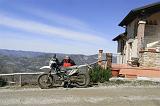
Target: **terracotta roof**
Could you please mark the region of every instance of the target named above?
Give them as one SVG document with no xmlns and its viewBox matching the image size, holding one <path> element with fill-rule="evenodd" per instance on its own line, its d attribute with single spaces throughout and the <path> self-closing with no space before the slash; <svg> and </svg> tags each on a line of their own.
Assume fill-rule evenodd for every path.
<svg viewBox="0 0 160 106">
<path fill-rule="evenodd" d="M 160 12 L 160 2 L 156 2 L 156 3 L 151 4 L 137 8 L 134 9 L 130 11 L 126 17 L 120 22 L 119 26 L 123 26 L 127 25 L 136 18 L 139 17 L 143 17 L 144 15 L 148 15 L 158 12 Z"/>
</svg>

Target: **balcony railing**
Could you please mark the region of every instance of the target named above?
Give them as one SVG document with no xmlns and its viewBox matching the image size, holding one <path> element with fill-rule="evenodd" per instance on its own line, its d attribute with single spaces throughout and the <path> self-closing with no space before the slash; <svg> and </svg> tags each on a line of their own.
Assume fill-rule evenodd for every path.
<svg viewBox="0 0 160 106">
<path fill-rule="evenodd" d="M 153 37 L 145 37 L 142 41 L 141 48 L 145 49 L 146 48 L 156 48 L 160 47 L 160 36 L 159 38 Z"/>
</svg>

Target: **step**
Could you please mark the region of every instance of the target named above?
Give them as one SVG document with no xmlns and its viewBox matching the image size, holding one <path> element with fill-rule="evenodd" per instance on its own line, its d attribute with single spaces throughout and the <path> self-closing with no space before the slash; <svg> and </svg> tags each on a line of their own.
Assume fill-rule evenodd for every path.
<svg viewBox="0 0 160 106">
<path fill-rule="evenodd" d="M 130 76 L 145 77 L 155 78 L 160 77 L 160 69 L 154 69 L 156 68 L 152 69 L 148 69 L 144 68 L 145 69 L 141 68 L 124 68 L 126 69 L 121 69 L 119 73 L 120 74 L 127 76 L 125 77 Z"/>
</svg>

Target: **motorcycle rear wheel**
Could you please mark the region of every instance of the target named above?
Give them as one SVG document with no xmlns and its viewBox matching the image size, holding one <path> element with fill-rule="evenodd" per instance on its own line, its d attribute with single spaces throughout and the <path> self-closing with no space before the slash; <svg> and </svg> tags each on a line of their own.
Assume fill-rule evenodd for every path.
<svg viewBox="0 0 160 106">
<path fill-rule="evenodd" d="M 53 87 L 54 79 L 52 75 L 49 75 L 46 73 L 39 75 L 38 80 L 38 84 L 41 89 L 48 89 L 52 87 Z"/>
<path fill-rule="evenodd" d="M 77 77 L 76 81 L 77 79 L 76 83 L 76 87 L 81 88 L 85 88 L 89 85 L 90 81 L 90 77 L 88 73 L 83 74 L 82 72 L 82 74 L 78 74 Z"/>
</svg>

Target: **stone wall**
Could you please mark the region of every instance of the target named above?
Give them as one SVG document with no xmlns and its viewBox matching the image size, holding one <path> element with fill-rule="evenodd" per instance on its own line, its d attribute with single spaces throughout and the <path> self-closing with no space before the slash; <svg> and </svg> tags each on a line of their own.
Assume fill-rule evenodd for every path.
<svg viewBox="0 0 160 106">
<path fill-rule="evenodd" d="M 139 63 L 140 61 L 140 66 L 145 67 L 156 67 L 160 68 L 160 52 L 152 51 L 141 51 L 140 53 L 141 55 L 140 59 Z"/>
</svg>

